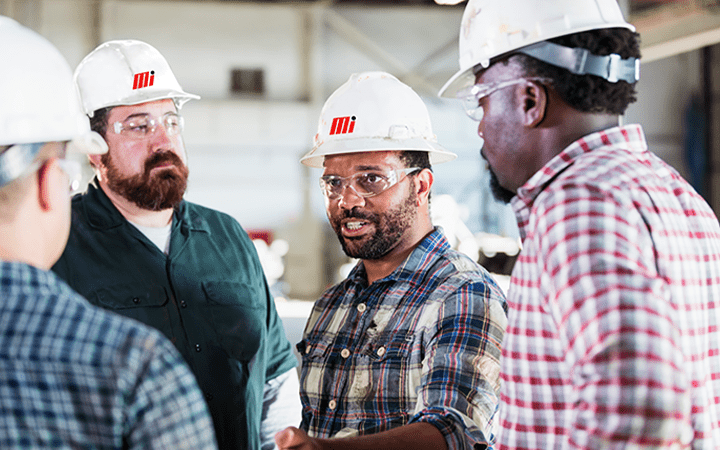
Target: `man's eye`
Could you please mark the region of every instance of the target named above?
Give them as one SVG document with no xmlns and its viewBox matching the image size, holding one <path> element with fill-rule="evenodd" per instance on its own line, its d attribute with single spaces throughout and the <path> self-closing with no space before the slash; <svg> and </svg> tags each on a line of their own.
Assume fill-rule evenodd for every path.
<svg viewBox="0 0 720 450">
<path fill-rule="evenodd" d="M 342 185 L 342 180 L 339 178 L 328 178 L 324 180 L 326 184 L 331 187 L 338 187 Z"/>
<path fill-rule="evenodd" d="M 375 184 L 384 182 L 385 178 L 384 176 L 378 174 L 370 173 L 367 173 L 363 174 L 358 177 L 359 181 L 360 182 L 366 184 Z"/>
</svg>

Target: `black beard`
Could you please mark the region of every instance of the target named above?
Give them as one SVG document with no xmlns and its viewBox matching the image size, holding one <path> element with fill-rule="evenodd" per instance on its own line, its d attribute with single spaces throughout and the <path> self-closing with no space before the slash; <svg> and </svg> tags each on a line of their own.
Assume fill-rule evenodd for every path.
<svg viewBox="0 0 720 450">
<path fill-rule="evenodd" d="M 381 215 L 360 211 L 357 206 L 351 210 L 345 210 L 341 218 L 332 221 L 333 228 L 346 255 L 350 257 L 365 260 L 375 260 L 380 259 L 386 255 L 396 246 L 406 230 L 412 226 L 417 213 L 416 206 L 416 196 L 413 191 L 396 209 L 386 211 Z M 373 223 L 375 227 L 375 232 L 367 241 L 358 248 L 352 249 L 348 241 L 367 239 L 367 237 L 347 238 L 343 236 L 340 221 L 348 218 L 358 218 Z"/>
<path fill-rule="evenodd" d="M 494 198 L 502 203 L 509 204 L 515 195 L 515 193 L 501 186 L 498 179 L 496 175 L 488 165 L 490 176 L 489 187 Z"/>
</svg>

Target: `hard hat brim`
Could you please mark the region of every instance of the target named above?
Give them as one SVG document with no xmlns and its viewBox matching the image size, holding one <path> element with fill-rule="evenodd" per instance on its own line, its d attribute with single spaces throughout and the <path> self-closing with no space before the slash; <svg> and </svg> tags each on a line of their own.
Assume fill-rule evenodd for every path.
<svg viewBox="0 0 720 450">
<path fill-rule="evenodd" d="M 430 163 L 434 165 L 453 160 L 458 156 L 436 143 L 422 138 L 402 139 L 404 140 L 381 138 L 358 138 L 324 142 L 314 148 L 299 161 L 308 167 L 324 168 L 324 158 L 328 156 L 345 154 L 382 151 L 429 151 Z"/>
<path fill-rule="evenodd" d="M 131 99 L 120 99 L 115 102 L 110 102 L 94 109 L 85 106 L 87 115 L 91 117 L 97 109 L 108 107 L 125 106 L 130 106 L 161 100 L 172 99 L 179 110 L 186 102 L 193 100 L 200 100 L 200 96 L 182 91 L 172 90 L 155 90 L 148 92 L 136 95 Z"/>
<path fill-rule="evenodd" d="M 462 89 L 475 83 L 475 79 L 472 67 L 464 70 L 460 70 L 453 75 L 438 92 L 438 97 L 445 98 L 456 98 L 456 94 Z"/>
<path fill-rule="evenodd" d="M 103 154 L 108 151 L 108 147 L 106 141 L 97 133 L 93 131 L 89 131 L 89 132 L 69 141 L 67 147 L 67 153 L 75 153 L 92 155 Z"/>
</svg>

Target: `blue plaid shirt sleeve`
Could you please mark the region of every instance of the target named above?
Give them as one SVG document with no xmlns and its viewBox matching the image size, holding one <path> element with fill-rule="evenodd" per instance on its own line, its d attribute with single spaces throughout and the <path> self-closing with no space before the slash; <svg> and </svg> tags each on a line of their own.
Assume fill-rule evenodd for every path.
<svg viewBox="0 0 720 450">
<path fill-rule="evenodd" d="M 448 280 L 433 293 L 428 301 L 437 301 L 439 305 L 436 322 L 436 333 L 425 347 L 429 350 L 423 369 L 415 415 L 410 422 L 422 421 L 434 424 L 444 434 L 449 449 L 471 449 L 476 442 L 490 443 L 493 439 L 493 420 L 498 403 L 501 344 L 505 326 L 504 296 L 491 280 L 463 282 L 458 288 L 453 280 Z"/>
</svg>

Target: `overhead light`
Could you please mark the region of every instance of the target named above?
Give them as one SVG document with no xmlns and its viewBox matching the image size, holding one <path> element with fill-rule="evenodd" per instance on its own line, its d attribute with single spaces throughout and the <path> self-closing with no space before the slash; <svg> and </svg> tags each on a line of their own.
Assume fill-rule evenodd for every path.
<svg viewBox="0 0 720 450">
<path fill-rule="evenodd" d="M 436 3 L 440 5 L 456 5 L 460 3 L 465 0 L 435 0 Z"/>
</svg>

